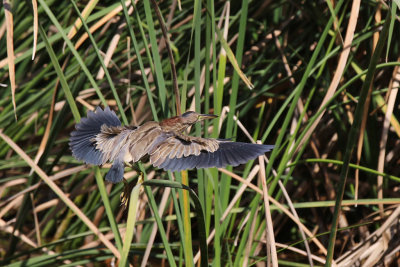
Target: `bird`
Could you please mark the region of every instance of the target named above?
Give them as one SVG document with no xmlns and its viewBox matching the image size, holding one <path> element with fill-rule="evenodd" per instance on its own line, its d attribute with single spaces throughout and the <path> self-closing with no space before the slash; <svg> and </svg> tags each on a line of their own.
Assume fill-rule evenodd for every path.
<svg viewBox="0 0 400 267">
<path fill-rule="evenodd" d="M 69 144 L 73 157 L 88 164 L 100 166 L 108 162 L 113 162 L 105 178 L 108 182 L 115 183 L 121 182 L 123 178 L 125 163 L 134 163 L 147 157 L 153 166 L 169 171 L 177 171 L 198 168 L 224 167 L 228 165 L 237 166 L 245 163 L 272 150 L 275 146 L 238 142 L 222 139 L 195 137 L 185 134 L 187 128 L 202 120 L 218 118 L 218 116 L 210 114 L 202 114 L 192 111 L 188 111 L 179 116 L 166 119 L 160 122 L 149 121 L 139 126 L 123 125 L 113 110 L 108 106 L 103 109 L 98 106 L 95 111 L 88 110 L 87 117 L 82 118 L 80 122 L 76 124 L 75 130 L 71 132 Z"/>
</svg>

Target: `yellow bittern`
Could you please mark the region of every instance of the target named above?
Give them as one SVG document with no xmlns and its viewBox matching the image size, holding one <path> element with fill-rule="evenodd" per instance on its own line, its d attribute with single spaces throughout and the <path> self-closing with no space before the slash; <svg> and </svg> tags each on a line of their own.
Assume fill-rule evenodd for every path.
<svg viewBox="0 0 400 267">
<path fill-rule="evenodd" d="M 150 162 L 153 166 L 166 170 L 177 171 L 196 168 L 225 167 L 227 165 L 237 166 L 257 157 L 273 149 L 273 145 L 266 145 L 236 142 L 219 139 L 195 137 L 185 135 L 184 131 L 190 126 L 205 119 L 216 118 L 216 115 L 202 114 L 190 111 L 178 116 L 167 119 L 160 122 L 150 121 L 140 126 L 123 126 L 113 110 L 107 107 L 103 110 L 98 107 L 95 112 L 88 111 L 87 118 L 83 118 L 76 126 L 76 130 L 71 133 L 69 145 L 75 158 L 89 164 L 102 165 L 109 161 L 113 163 L 106 177 L 107 181 L 114 183 L 122 182 L 124 171 L 124 162 L 136 162 L 145 156 L 149 156 Z"/>
</svg>

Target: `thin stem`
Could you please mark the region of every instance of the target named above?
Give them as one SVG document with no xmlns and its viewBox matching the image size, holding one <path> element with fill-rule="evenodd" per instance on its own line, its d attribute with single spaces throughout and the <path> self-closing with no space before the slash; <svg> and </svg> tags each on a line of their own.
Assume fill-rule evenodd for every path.
<svg viewBox="0 0 400 267">
<path fill-rule="evenodd" d="M 181 111 L 180 96 L 177 77 L 176 69 L 174 59 L 171 48 L 169 43 L 170 43 L 167 33 L 167 29 L 163 20 L 157 4 L 154 0 L 150 0 L 151 4 L 152 4 L 155 11 L 156 11 L 157 17 L 160 23 L 161 28 L 165 41 L 166 47 L 168 52 L 168 56 L 170 60 L 172 73 L 173 85 L 175 96 L 176 109 L 176 113 L 179 117 L 181 115 Z"/>
</svg>

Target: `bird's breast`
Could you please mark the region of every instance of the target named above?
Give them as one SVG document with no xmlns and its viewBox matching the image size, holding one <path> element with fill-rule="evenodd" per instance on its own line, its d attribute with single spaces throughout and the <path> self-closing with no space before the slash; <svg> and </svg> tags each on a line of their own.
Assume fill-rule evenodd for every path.
<svg viewBox="0 0 400 267">
<path fill-rule="evenodd" d="M 128 162 L 128 163 L 132 161 L 133 159 L 131 154 L 128 149 L 125 153 L 124 158 L 124 162 Z"/>
</svg>

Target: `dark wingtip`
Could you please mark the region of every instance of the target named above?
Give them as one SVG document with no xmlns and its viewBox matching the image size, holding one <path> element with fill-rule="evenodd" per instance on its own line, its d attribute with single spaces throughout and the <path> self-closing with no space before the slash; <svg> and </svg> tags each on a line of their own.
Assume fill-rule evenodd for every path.
<svg viewBox="0 0 400 267">
<path fill-rule="evenodd" d="M 247 163 L 249 161 L 257 158 L 267 152 L 271 151 L 274 147 L 274 145 L 251 144 L 252 143 L 233 142 L 224 140 L 220 140 L 219 149 L 212 153 L 203 150 L 199 155 L 191 155 L 186 157 L 167 159 L 158 167 L 166 170 L 175 171 L 179 171 L 187 169 L 200 168 L 222 167 L 226 167 L 227 165 L 236 166 Z"/>
<path fill-rule="evenodd" d="M 262 151 L 263 149 L 264 153 L 272 151 L 275 147 L 274 145 L 263 145 L 259 144 L 257 145 L 262 146 Z"/>
</svg>

